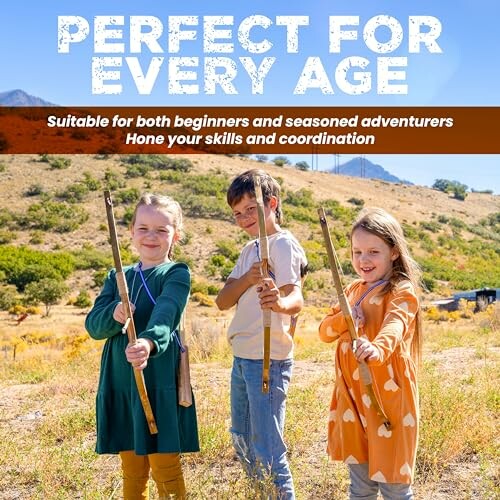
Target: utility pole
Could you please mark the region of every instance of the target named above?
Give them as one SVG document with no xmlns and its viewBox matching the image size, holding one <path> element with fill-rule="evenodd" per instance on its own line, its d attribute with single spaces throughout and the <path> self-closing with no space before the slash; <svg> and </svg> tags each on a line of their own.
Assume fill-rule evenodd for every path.
<svg viewBox="0 0 500 500">
<path fill-rule="evenodd" d="M 336 174 L 340 174 L 340 154 L 336 153 L 334 155 L 333 153 L 334 159 L 334 173 Z"/>
<path fill-rule="evenodd" d="M 366 166 L 365 164 L 366 160 L 365 155 L 360 155 L 360 177 L 364 178 L 365 176 L 366 178 Z"/>
<path fill-rule="evenodd" d="M 317 145 L 313 145 L 312 148 L 311 166 L 311 170 L 313 171 L 315 170 L 319 170 L 318 161 L 318 152 L 319 148 Z"/>
</svg>

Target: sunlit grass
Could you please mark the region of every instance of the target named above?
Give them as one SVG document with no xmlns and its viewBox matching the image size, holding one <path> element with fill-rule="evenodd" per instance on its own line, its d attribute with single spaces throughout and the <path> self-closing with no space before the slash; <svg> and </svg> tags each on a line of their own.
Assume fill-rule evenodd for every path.
<svg viewBox="0 0 500 500">
<path fill-rule="evenodd" d="M 83 499 L 121 498 L 120 464 L 117 456 L 99 456 L 95 454 L 95 399 L 102 343 L 92 341 L 52 347 L 33 345 L 18 355 L 16 362 L 5 356 L 0 363 L 0 389 L 4 403 L 0 409 L 0 488 L 6 498 Z M 415 491 L 429 491 L 450 475 L 450 471 L 460 463 L 470 468 L 475 477 L 461 484 L 468 498 L 494 498 L 498 493 L 498 418 L 500 408 L 497 318 L 488 312 L 455 323 L 425 324 L 424 363 L 420 373 L 421 427 Z M 199 321 L 195 335 L 188 329 L 192 366 L 192 377 L 197 407 L 202 452 L 183 456 L 184 469 L 191 498 L 246 499 L 255 496 L 254 486 L 246 479 L 234 455 L 230 437 L 229 388 L 231 358 L 223 326 L 215 322 Z M 328 410 L 333 384 L 333 346 L 321 343 L 316 335 L 317 322 L 301 317 L 296 334 L 296 366 L 289 393 L 285 436 L 298 499 L 345 499 L 348 483 L 347 469 L 343 464 L 329 462 L 326 455 L 326 434 Z M 197 341 L 208 331 L 204 344 Z M 152 482 L 152 499 L 157 497 Z M 270 482 L 263 487 L 271 489 Z"/>
</svg>

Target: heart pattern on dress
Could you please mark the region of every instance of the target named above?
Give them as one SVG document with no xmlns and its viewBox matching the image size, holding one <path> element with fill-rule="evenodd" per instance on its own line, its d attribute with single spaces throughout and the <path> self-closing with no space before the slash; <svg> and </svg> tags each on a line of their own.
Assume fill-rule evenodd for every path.
<svg viewBox="0 0 500 500">
<path fill-rule="evenodd" d="M 360 415 L 360 419 L 362 423 L 363 427 L 367 428 L 367 423 L 366 418 L 362 415 Z"/>
<path fill-rule="evenodd" d="M 387 380 L 385 384 L 384 383 L 384 388 L 387 392 L 388 391 L 396 392 L 399 388 L 392 378 L 388 380 Z"/>
<path fill-rule="evenodd" d="M 376 295 L 369 298 L 369 304 L 379 305 L 382 304 L 383 300 L 383 297 L 378 295 Z"/>
<path fill-rule="evenodd" d="M 342 342 L 341 347 L 340 345 L 343 354 L 344 354 L 349 350 L 350 344 L 347 342 Z"/>
<path fill-rule="evenodd" d="M 331 422 L 335 422 L 336 420 L 336 412 L 337 414 L 336 410 L 331 410 L 329 416 L 329 421 Z"/>
<path fill-rule="evenodd" d="M 359 464 L 359 462 L 354 456 L 350 455 L 344 460 L 345 465 L 346 464 Z"/>
<path fill-rule="evenodd" d="M 387 482 L 384 475 L 383 475 L 381 471 L 377 471 L 370 479 L 373 481 L 380 482 Z"/>
<path fill-rule="evenodd" d="M 359 379 L 359 370 L 360 369 L 356 368 L 353 373 L 352 376 L 353 380 L 354 380 L 358 381 Z"/>
<path fill-rule="evenodd" d="M 326 330 L 326 335 L 330 337 L 335 337 L 335 333 L 332 328 L 331 326 L 328 326 Z"/>
<path fill-rule="evenodd" d="M 409 310 L 409 306 L 407 302 L 406 301 L 399 304 L 399 308 L 406 312 L 410 311 Z"/>
<path fill-rule="evenodd" d="M 403 426 L 408 427 L 406 426 L 413 427 L 415 426 L 415 420 L 412 414 L 410 413 L 408 413 L 403 419 Z"/>
<path fill-rule="evenodd" d="M 355 420 L 354 414 L 352 410 L 350 409 L 348 409 L 344 412 L 343 417 L 343 421 L 346 422 L 354 422 Z"/>
<path fill-rule="evenodd" d="M 392 431 L 387 429 L 384 424 L 383 424 L 379 426 L 377 433 L 379 437 L 381 437 L 390 438 L 392 435 Z"/>
<path fill-rule="evenodd" d="M 412 472 L 410 467 L 408 463 L 405 463 L 400 469 L 400 474 L 402 475 L 406 475 L 411 476 L 411 472 Z"/>
<path fill-rule="evenodd" d="M 365 406 L 368 408 L 371 406 L 371 401 L 368 395 L 367 394 L 363 394 L 362 396 L 362 400 Z"/>
</svg>

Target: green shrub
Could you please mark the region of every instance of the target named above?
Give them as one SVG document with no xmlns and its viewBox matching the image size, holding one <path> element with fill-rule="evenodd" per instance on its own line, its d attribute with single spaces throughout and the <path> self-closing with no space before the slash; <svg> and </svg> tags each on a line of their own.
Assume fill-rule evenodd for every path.
<svg viewBox="0 0 500 500">
<path fill-rule="evenodd" d="M 0 287 L 0 310 L 6 311 L 18 303 L 18 291 L 14 285 L 7 285 L 3 284 Z"/>
<path fill-rule="evenodd" d="M 71 164 L 71 159 L 67 158 L 59 157 L 52 158 L 52 156 L 49 160 L 49 162 L 51 170 L 59 170 L 68 168 Z"/>
<path fill-rule="evenodd" d="M 126 204 L 135 204 L 139 199 L 141 195 L 140 191 L 136 188 L 131 188 L 117 192 L 114 196 L 116 201 Z M 134 208 L 135 210 L 135 205 Z"/>
<path fill-rule="evenodd" d="M 171 158 L 166 155 L 154 154 L 132 154 L 134 155 L 123 156 L 121 159 L 122 163 L 135 166 L 140 165 L 148 171 L 153 169 L 156 170 L 174 170 L 183 172 L 187 172 L 193 168 L 193 164 L 189 159 L 183 158 Z"/>
<path fill-rule="evenodd" d="M 93 192 L 97 191 L 101 189 L 101 182 L 97 179 L 94 178 L 90 172 L 84 172 L 84 179 L 82 182 L 87 188 L 88 190 Z"/>
<path fill-rule="evenodd" d="M 327 266 L 327 256 L 323 244 L 316 241 L 309 240 L 302 243 L 302 245 L 307 255 L 309 273 L 310 272 L 314 272 L 318 270 L 323 269 Z"/>
<path fill-rule="evenodd" d="M 105 172 L 104 177 L 104 183 L 107 189 L 114 191 L 120 188 L 124 188 L 126 184 L 124 180 L 120 175 L 120 174 L 108 168 Z"/>
<path fill-rule="evenodd" d="M 3 244 L 7 244 L 16 239 L 17 235 L 13 231 L 5 230 L 0 230 L 0 245 Z"/>
<path fill-rule="evenodd" d="M 97 270 L 106 270 L 112 267 L 113 262 L 110 248 L 108 252 L 98 250 L 89 243 L 84 243 L 83 247 L 77 250 L 71 251 L 74 258 L 75 265 L 75 269 L 84 270 L 92 269 Z"/>
<path fill-rule="evenodd" d="M 152 168 L 147 165 L 143 164 L 129 164 L 131 165 L 127 165 L 126 170 L 125 177 L 130 178 L 146 177 L 151 169 Z"/>
<path fill-rule="evenodd" d="M 44 252 L 28 248 L 24 246 L 17 247 L 5 245 L 0 247 L 0 272 L 4 273 L 6 282 L 16 286 L 20 292 L 31 282 L 38 281 L 46 277 L 51 278 L 65 279 L 74 271 L 75 267 L 74 259 L 72 255 L 66 252 Z"/>
<path fill-rule="evenodd" d="M 55 196 L 60 199 L 64 200 L 70 203 L 79 203 L 83 201 L 89 192 L 89 190 L 86 184 L 79 182 L 72 184 L 68 185 L 63 191 L 58 191 Z"/>
<path fill-rule="evenodd" d="M 173 183 L 182 183 L 185 178 L 185 174 L 180 171 L 169 170 L 165 171 L 161 171 L 159 174 L 159 178 L 162 182 Z"/>
<path fill-rule="evenodd" d="M 359 207 L 363 207 L 365 203 L 363 199 L 354 197 L 353 197 L 348 200 L 347 201 L 352 204 Z"/>
<path fill-rule="evenodd" d="M 81 308 L 87 308 L 91 306 L 92 305 L 92 301 L 88 292 L 88 291 L 84 290 L 80 290 L 80 291 L 77 297 L 74 302 L 74 306 Z"/>
<path fill-rule="evenodd" d="M 76 229 L 82 224 L 87 221 L 89 216 L 85 209 L 78 206 L 73 206 L 64 202 L 45 201 L 44 203 L 36 203 L 31 205 L 28 209 L 25 214 L 17 217 L 19 224 L 23 227 L 31 229 L 38 229 L 46 231 L 52 230 L 59 233 L 70 232 Z"/>
<path fill-rule="evenodd" d="M 25 196 L 31 197 L 40 195 L 44 193 L 44 189 L 42 185 L 38 183 L 29 186 L 25 192 Z"/>
<path fill-rule="evenodd" d="M 39 230 L 36 230 L 31 233 L 29 243 L 34 245 L 38 245 L 43 243 L 44 241 L 44 232 Z"/>
</svg>

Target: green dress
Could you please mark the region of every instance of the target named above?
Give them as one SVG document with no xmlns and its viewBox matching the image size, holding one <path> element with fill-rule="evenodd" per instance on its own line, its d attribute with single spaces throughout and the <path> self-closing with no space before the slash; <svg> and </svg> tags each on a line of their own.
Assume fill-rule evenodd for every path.
<svg viewBox="0 0 500 500">
<path fill-rule="evenodd" d="M 186 408 L 178 404 L 177 387 L 177 378 L 180 348 L 174 333 L 179 324 L 182 313 L 187 303 L 190 289 L 190 270 L 185 264 L 168 262 L 143 271 L 144 278 L 156 305 L 151 300 L 134 265 L 124 268 L 131 301 L 135 303 L 134 321 L 138 338 L 149 338 L 156 346 L 143 372 L 149 398 L 159 433 L 151 436 L 139 397 L 131 365 L 126 359 L 125 350 L 128 343 L 127 335 L 121 333 L 122 325 L 113 319 L 113 311 L 120 300 L 116 280 L 116 270 L 111 270 L 106 279 L 103 289 L 86 319 L 85 326 L 91 337 L 98 340 L 106 339 L 102 355 L 99 385 L 96 399 L 97 431 L 96 451 L 100 454 L 115 454 L 121 451 L 134 450 L 137 455 L 199 451 L 199 446 L 195 405 Z"/>
</svg>

